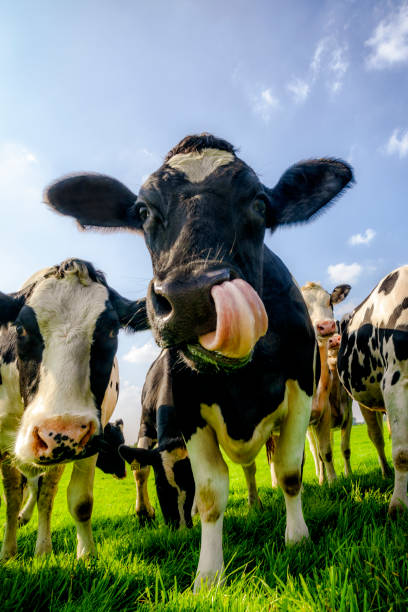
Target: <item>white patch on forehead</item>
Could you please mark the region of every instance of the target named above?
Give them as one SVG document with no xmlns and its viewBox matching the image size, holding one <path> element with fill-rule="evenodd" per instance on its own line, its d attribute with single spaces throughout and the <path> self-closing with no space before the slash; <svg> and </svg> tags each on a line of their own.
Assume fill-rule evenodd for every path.
<svg viewBox="0 0 408 612">
<path fill-rule="evenodd" d="M 201 152 L 181 153 L 175 155 L 166 163 L 171 167 L 184 173 L 190 182 L 197 183 L 202 181 L 212 174 L 218 168 L 224 165 L 231 163 L 235 160 L 235 156 L 231 153 L 226 151 L 215 149 L 205 149 Z"/>
</svg>

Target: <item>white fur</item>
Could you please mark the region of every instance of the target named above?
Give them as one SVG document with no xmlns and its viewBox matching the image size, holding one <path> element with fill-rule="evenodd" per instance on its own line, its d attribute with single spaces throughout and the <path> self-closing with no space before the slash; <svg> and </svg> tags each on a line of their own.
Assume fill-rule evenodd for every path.
<svg viewBox="0 0 408 612">
<path fill-rule="evenodd" d="M 226 151 L 215 149 L 205 149 L 200 152 L 180 153 L 173 156 L 167 163 L 171 167 L 184 173 L 190 182 L 195 183 L 201 182 L 209 176 L 218 168 L 233 162 L 235 158 L 233 154 Z"/>
</svg>

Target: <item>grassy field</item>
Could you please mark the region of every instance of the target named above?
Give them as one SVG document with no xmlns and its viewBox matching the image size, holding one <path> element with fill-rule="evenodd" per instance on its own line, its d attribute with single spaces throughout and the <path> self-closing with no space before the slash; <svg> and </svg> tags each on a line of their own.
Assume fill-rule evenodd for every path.
<svg viewBox="0 0 408 612">
<path fill-rule="evenodd" d="M 354 475 L 352 480 L 341 477 L 332 488 L 317 486 L 311 455 L 307 449 L 303 500 L 305 516 L 311 535 L 311 543 L 288 551 L 284 545 L 285 512 L 283 496 L 280 491 L 272 491 L 264 452 L 259 453 L 257 477 L 263 509 L 248 512 L 243 474 L 238 466 L 230 465 L 230 496 L 224 522 L 224 553 L 227 566 L 225 586 L 194 596 L 191 591 L 199 552 L 200 528 L 197 516 L 192 530 L 173 531 L 165 526 L 159 510 L 152 481 L 150 487 L 157 515 L 155 523 L 148 527 L 141 527 L 134 515 L 135 490 L 131 473 L 124 481 L 118 481 L 97 471 L 93 522 L 99 557 L 85 562 L 75 560 L 75 530 L 66 506 L 66 486 L 70 472 L 68 467 L 59 488 L 53 516 L 53 537 L 54 555 L 45 559 L 33 559 L 36 531 L 36 517 L 19 532 L 19 558 L 0 566 L 0 604 L 2 612 L 13 610 L 91 611 L 164 610 L 223 610 L 227 611 L 294 610 L 359 610 L 406 610 L 408 606 L 408 516 L 401 516 L 395 524 L 387 517 L 387 507 L 394 484 L 381 479 L 374 448 L 368 440 L 365 425 L 353 427 L 351 457 Z M 340 475 L 342 468 L 338 434 L 335 438 L 336 471 Z M 0 525 L 4 523 L 5 507 L 3 502 L 0 509 Z M 390 457 L 390 443 L 387 439 L 387 456 Z"/>
</svg>

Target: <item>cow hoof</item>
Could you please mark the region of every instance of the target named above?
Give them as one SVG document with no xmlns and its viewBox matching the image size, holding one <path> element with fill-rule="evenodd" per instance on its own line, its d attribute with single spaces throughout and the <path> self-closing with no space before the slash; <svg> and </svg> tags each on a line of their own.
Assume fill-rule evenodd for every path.
<svg viewBox="0 0 408 612">
<path fill-rule="evenodd" d="M 225 582 L 224 569 L 223 567 L 220 571 L 215 572 L 210 572 L 206 573 L 200 572 L 198 573 L 194 583 L 193 592 L 198 593 L 201 591 L 208 591 L 212 587 L 216 585 L 221 585 Z"/>
<path fill-rule="evenodd" d="M 259 497 L 254 498 L 248 499 L 248 505 L 250 510 L 254 509 L 255 510 L 263 510 L 263 506 L 261 501 Z"/>
<path fill-rule="evenodd" d="M 50 544 L 43 544 L 41 545 L 36 547 L 34 555 L 37 557 L 45 556 L 51 554 L 52 552 L 52 545 Z"/>
<path fill-rule="evenodd" d="M 26 525 L 30 521 L 30 517 L 28 517 L 28 518 L 22 515 L 19 515 L 18 518 L 18 526 L 19 528 Z"/>
<path fill-rule="evenodd" d="M 299 525 L 295 528 L 290 530 L 286 527 L 285 538 L 285 543 L 287 547 L 297 546 L 297 545 L 305 543 L 309 538 L 309 532 L 307 527 L 305 523 L 303 525 Z"/>
<path fill-rule="evenodd" d="M 389 516 L 393 520 L 397 520 L 399 516 L 408 511 L 408 500 L 403 502 L 403 501 L 399 499 L 395 502 L 391 501 L 388 511 Z"/>
<path fill-rule="evenodd" d="M 152 508 L 151 511 L 146 510 L 142 510 L 136 511 L 136 515 L 141 525 L 149 524 L 155 520 L 155 512 Z"/>
</svg>

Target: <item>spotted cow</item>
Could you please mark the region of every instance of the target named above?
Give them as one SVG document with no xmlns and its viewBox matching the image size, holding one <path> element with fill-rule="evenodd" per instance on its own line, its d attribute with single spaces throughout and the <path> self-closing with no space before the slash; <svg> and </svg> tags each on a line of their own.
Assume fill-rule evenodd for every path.
<svg viewBox="0 0 408 612">
<path fill-rule="evenodd" d="M 408 412 L 407 408 L 408 394 L 408 266 L 403 266 L 393 271 L 380 281 L 367 298 L 348 315 L 343 318 L 340 325 L 342 339 L 338 357 L 338 369 L 340 378 L 346 389 L 357 402 L 368 410 L 387 411 L 392 438 L 392 458 L 395 471 L 395 485 L 389 508 L 390 515 L 395 515 L 399 509 L 408 507 L 407 491 L 408 473 Z"/>
<path fill-rule="evenodd" d="M 96 271 L 90 263 L 77 259 L 69 259 L 56 266 L 42 270 L 30 278 L 16 294 L 0 294 L 0 455 L 7 508 L 6 527 L 1 553 L 3 560 L 13 556 L 17 550 L 16 532 L 23 492 L 22 477 L 34 478 L 42 473 L 38 495 L 38 510 L 39 516 L 36 555 L 51 552 L 50 516 L 57 485 L 66 462 L 74 461 L 72 474 L 68 489 L 68 506 L 77 528 L 77 556 L 93 554 L 95 550 L 91 529 L 92 495 L 94 473 L 101 431 L 111 415 L 118 396 L 118 369 L 114 362 L 119 328 L 123 326 L 136 330 L 146 328 L 145 300 L 133 302 L 125 299 L 107 285 L 104 275 Z"/>
<path fill-rule="evenodd" d="M 267 228 L 307 221 L 350 183 L 353 173 L 348 165 L 336 159 L 321 159 L 302 162 L 288 169 L 273 188 L 263 185 L 252 169 L 239 158 L 231 144 L 208 134 L 187 137 L 168 153 L 162 166 L 145 181 L 137 196 L 115 179 L 98 174 L 80 174 L 59 179 L 46 190 L 45 201 L 58 211 L 75 217 L 81 226 L 127 227 L 143 234 L 151 256 L 154 276 L 149 286 L 146 301 L 149 320 L 156 340 L 166 351 L 177 417 L 187 448 L 195 480 L 197 505 L 201 520 L 201 549 L 195 586 L 219 580 L 223 572 L 222 528 L 229 487 L 228 469 L 220 451 L 220 445 L 232 461 L 250 466 L 272 431 L 281 431 L 274 456 L 278 481 L 283 490 L 286 504 L 286 543 L 295 544 L 309 536 L 301 505 L 302 458 L 315 383 L 316 344 L 313 328 L 300 292 L 283 262 L 264 245 L 264 235 Z"/>
</svg>

